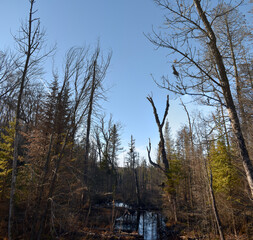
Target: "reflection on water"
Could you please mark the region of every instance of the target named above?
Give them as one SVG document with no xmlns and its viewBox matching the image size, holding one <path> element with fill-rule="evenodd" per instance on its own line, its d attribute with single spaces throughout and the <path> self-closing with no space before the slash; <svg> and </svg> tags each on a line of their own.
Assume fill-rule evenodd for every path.
<svg viewBox="0 0 253 240">
<path fill-rule="evenodd" d="M 116 202 L 114 203 L 115 207 L 122 207 L 127 209 L 131 209 L 132 208 L 128 205 L 124 203 L 120 202 Z M 112 204 L 113 203 L 110 203 L 110 207 Z"/>
<path fill-rule="evenodd" d="M 115 225 L 115 230 L 119 230 L 129 232 L 138 231 L 139 234 L 143 236 L 145 240 L 155 240 L 162 239 L 160 236 L 160 232 L 164 229 L 165 225 L 164 219 L 162 218 L 161 214 L 147 211 L 135 211 L 130 213 L 127 209 L 124 214 L 116 220 Z"/>
</svg>

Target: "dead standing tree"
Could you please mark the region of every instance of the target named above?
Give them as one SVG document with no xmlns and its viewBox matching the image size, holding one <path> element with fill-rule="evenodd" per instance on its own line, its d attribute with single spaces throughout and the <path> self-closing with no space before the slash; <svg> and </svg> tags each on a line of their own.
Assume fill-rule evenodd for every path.
<svg viewBox="0 0 253 240">
<path fill-rule="evenodd" d="M 152 97 L 148 95 L 147 100 L 151 103 L 153 110 L 154 116 L 157 124 L 160 138 L 159 147 L 159 152 L 160 152 L 162 157 L 162 161 L 164 165 L 164 169 L 161 167 L 158 168 L 162 169 L 167 175 L 169 172 L 169 164 L 166 153 L 164 136 L 163 135 L 163 127 L 165 123 L 166 118 L 168 113 L 169 107 L 169 96 L 167 96 L 166 106 L 162 122 L 161 123 Z M 151 160 L 150 154 L 151 148 L 151 142 L 149 145 L 148 152 L 149 160 Z M 151 164 L 157 167 L 152 161 L 150 161 Z"/>
<path fill-rule="evenodd" d="M 173 180 L 171 177 L 169 161 L 169 159 L 166 153 L 165 141 L 163 132 L 163 128 L 168 114 L 169 106 L 169 96 L 167 96 L 166 106 L 165 109 L 163 118 L 161 123 L 153 100 L 152 96 L 148 96 L 147 99 L 150 103 L 152 106 L 155 119 L 158 129 L 160 138 L 159 147 L 159 152 L 161 155 L 163 166 L 159 165 L 159 164 L 152 161 L 151 154 L 151 143 L 149 140 L 149 147 L 147 147 L 148 156 L 150 164 L 159 169 L 162 171 L 167 179 L 169 197 L 170 199 L 169 200 L 172 204 L 173 211 L 174 217 L 175 222 L 177 222 L 176 200 L 176 194 L 174 185 Z"/>
<path fill-rule="evenodd" d="M 253 168 L 246 145 L 237 111 L 232 94 L 230 83 L 227 73 L 230 67 L 225 65 L 222 52 L 218 46 L 216 33 L 213 28 L 213 23 L 219 20 L 220 17 L 236 8 L 237 7 L 229 7 L 226 12 L 219 12 L 219 7 L 215 13 L 209 14 L 212 9 L 209 5 L 210 1 L 203 1 L 195 0 L 191 3 L 178 0 L 171 4 L 168 0 L 155 0 L 155 3 L 169 12 L 166 18 L 166 25 L 172 30 L 170 34 L 163 35 L 153 32 L 153 36 L 148 36 L 149 40 L 158 47 L 169 49 L 172 53 L 181 58 L 179 61 L 175 60 L 180 69 L 181 77 L 179 76 L 174 84 L 164 77 L 162 87 L 167 89 L 175 93 L 183 95 L 188 94 L 199 98 L 208 102 L 221 102 L 214 96 L 217 91 L 222 98 L 222 103 L 227 109 L 231 123 L 232 129 L 238 144 L 242 161 L 250 191 L 253 198 Z M 209 52 L 208 59 L 205 53 L 207 48 Z"/>
<path fill-rule="evenodd" d="M 21 108 L 23 93 L 28 81 L 33 77 L 37 76 L 41 74 L 41 70 L 39 66 L 42 60 L 50 54 L 54 49 L 43 54 L 40 54 L 44 44 L 44 40 L 45 32 L 41 30 L 40 23 L 40 19 L 35 17 L 34 14 L 37 12 L 33 10 L 35 0 L 29 0 L 30 6 L 29 17 L 27 23 L 22 23 L 20 29 L 19 36 L 14 37 L 18 47 L 18 50 L 21 55 L 19 59 L 17 64 L 19 65 L 20 73 L 16 87 L 19 87 L 17 103 L 16 108 L 15 119 L 16 121 L 15 126 L 14 149 L 12 169 L 11 187 L 10 198 L 9 210 L 8 229 L 8 236 L 10 240 L 12 239 L 13 224 L 14 210 L 14 200 L 16 187 L 17 173 L 18 152 L 20 133 L 21 112 Z"/>
<path fill-rule="evenodd" d="M 86 125 L 86 133 L 84 142 L 85 142 L 84 165 L 84 177 L 83 181 L 85 185 L 88 183 L 88 161 L 90 149 L 90 135 L 92 124 L 92 117 L 95 111 L 96 104 L 97 106 L 98 104 L 98 100 L 101 99 L 105 99 L 105 98 L 104 94 L 105 90 L 103 87 L 103 81 L 106 75 L 107 70 L 109 66 L 112 54 L 110 51 L 105 61 L 103 57 L 100 52 L 100 48 L 99 45 L 98 45 L 92 58 L 92 61 L 89 69 L 92 73 L 91 74 L 90 90 L 88 94 L 89 98 L 88 103 L 88 109 Z M 85 192 L 83 195 L 83 204 L 85 201 Z"/>
</svg>

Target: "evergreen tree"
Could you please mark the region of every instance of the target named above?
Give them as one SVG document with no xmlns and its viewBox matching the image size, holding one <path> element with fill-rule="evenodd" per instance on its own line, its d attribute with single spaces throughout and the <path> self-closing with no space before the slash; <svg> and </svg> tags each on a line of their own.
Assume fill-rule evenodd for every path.
<svg viewBox="0 0 253 240">
<path fill-rule="evenodd" d="M 111 160 L 112 168 L 115 169 L 117 165 L 117 158 L 119 151 L 123 150 L 122 149 L 121 146 L 121 142 L 119 132 L 120 127 L 119 124 L 113 124 L 111 131 L 110 146 L 111 144 Z"/>
<path fill-rule="evenodd" d="M 139 155 L 136 150 L 135 145 L 135 140 L 131 134 L 131 140 L 129 146 L 129 150 L 127 154 L 127 161 L 128 165 L 132 171 L 132 172 L 134 179 L 134 183 L 136 184 L 131 186 L 134 188 L 135 188 L 135 190 L 137 201 L 137 205 L 140 206 L 141 204 L 140 192 L 139 183 L 138 179 L 137 168 L 139 164 Z"/>
<path fill-rule="evenodd" d="M 57 107 L 57 98 L 59 90 L 58 82 L 58 78 L 55 74 L 54 79 L 49 89 L 50 92 L 48 92 L 45 100 L 44 107 L 44 111 L 41 124 L 44 129 L 44 131 L 50 133 L 54 132 L 55 128 L 56 111 Z"/>
<path fill-rule="evenodd" d="M 9 127 L 5 127 L 3 132 L 1 133 L 0 150 L 0 186 L 1 200 L 5 197 L 7 189 L 8 188 L 10 187 L 10 183 L 12 168 L 11 168 L 13 157 L 13 150 L 14 136 L 15 130 L 14 125 L 15 127 L 15 122 L 11 122 Z"/>
<path fill-rule="evenodd" d="M 131 140 L 129 144 L 129 150 L 127 154 L 127 162 L 128 166 L 132 169 L 135 169 L 137 166 L 138 153 L 136 152 L 135 141 L 135 140 L 131 134 Z"/>
<path fill-rule="evenodd" d="M 170 167 L 169 174 L 168 172 L 169 177 L 167 179 L 167 191 L 171 193 L 175 192 L 178 185 L 182 177 L 182 173 L 181 168 L 182 168 L 180 158 L 176 153 L 174 149 L 174 145 L 173 140 L 171 136 L 171 130 L 169 126 L 169 122 L 167 121 L 165 125 L 164 135 L 165 141 L 166 154 Z"/>
<path fill-rule="evenodd" d="M 215 143 L 212 143 L 209 154 L 209 159 L 210 169 L 212 170 L 213 180 L 213 185 L 214 191 L 219 192 L 223 192 L 227 194 L 230 194 L 231 190 L 237 185 L 238 181 L 238 174 L 236 170 L 234 165 L 232 164 L 231 153 L 229 153 L 225 144 L 224 140 L 219 140 Z"/>
<path fill-rule="evenodd" d="M 44 106 L 44 111 L 41 122 L 42 128 L 44 129 L 45 133 L 52 133 L 60 135 L 60 134 L 65 133 L 70 125 L 70 121 L 69 116 L 71 107 L 70 106 L 70 87 L 68 82 L 63 83 L 61 89 L 59 89 L 58 78 L 59 77 L 55 75 L 52 83 L 50 87 L 50 92 L 47 94 Z"/>
</svg>

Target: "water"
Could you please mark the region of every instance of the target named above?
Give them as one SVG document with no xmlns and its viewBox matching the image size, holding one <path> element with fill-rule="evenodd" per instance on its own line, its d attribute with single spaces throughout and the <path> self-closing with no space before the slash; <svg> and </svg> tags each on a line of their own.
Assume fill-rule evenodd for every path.
<svg viewBox="0 0 253 240">
<path fill-rule="evenodd" d="M 115 207 L 122 207 L 128 209 L 132 209 L 131 206 L 127 205 L 127 204 L 120 202 L 116 202 L 114 203 Z M 110 206 L 112 206 L 112 203 L 110 203 Z"/>
<path fill-rule="evenodd" d="M 131 232 L 135 231 L 137 232 L 144 237 L 145 240 L 158 240 L 163 238 L 160 235 L 162 231 L 165 227 L 165 222 L 161 214 L 159 213 L 152 212 L 148 211 L 131 211 L 131 209 L 126 209 L 125 213 L 120 217 L 116 219 L 115 224 L 115 229 L 127 232 Z"/>
</svg>

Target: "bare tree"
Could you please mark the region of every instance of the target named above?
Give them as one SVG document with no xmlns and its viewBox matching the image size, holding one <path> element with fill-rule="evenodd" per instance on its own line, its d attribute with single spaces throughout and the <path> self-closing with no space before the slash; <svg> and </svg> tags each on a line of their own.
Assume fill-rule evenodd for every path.
<svg viewBox="0 0 253 240">
<path fill-rule="evenodd" d="M 100 47 L 98 46 L 94 53 L 92 58 L 92 62 L 89 69 L 90 69 L 92 75 L 91 80 L 89 87 L 90 90 L 88 94 L 89 96 L 88 105 L 88 109 L 86 125 L 85 145 L 84 162 L 84 184 L 88 183 L 87 182 L 87 177 L 88 159 L 90 148 L 90 137 L 92 118 L 96 104 L 98 103 L 98 99 L 104 98 L 104 90 L 103 85 L 102 83 L 105 77 L 107 70 L 109 66 L 111 57 L 111 53 L 110 52 L 105 61 L 103 58 L 100 52 Z"/>
<path fill-rule="evenodd" d="M 14 149 L 14 153 L 12 169 L 11 191 L 10 194 L 9 215 L 8 228 L 8 233 L 9 239 L 12 239 L 12 231 L 14 212 L 13 214 L 14 206 L 14 198 L 16 186 L 17 169 L 18 151 L 20 132 L 21 108 L 23 93 L 28 80 L 35 76 L 41 74 L 41 69 L 39 65 L 44 58 L 50 54 L 53 50 L 43 54 L 39 54 L 43 47 L 45 32 L 41 30 L 40 23 L 40 19 L 34 16 L 36 12 L 33 8 L 35 2 L 34 0 L 30 0 L 30 8 L 28 22 L 21 24 L 21 28 L 18 36 L 14 37 L 21 55 L 19 61 L 19 74 L 17 84 L 18 89 L 19 87 L 18 97 L 15 116 L 16 120 L 15 126 Z"/>
<path fill-rule="evenodd" d="M 233 9 L 233 11 L 229 11 L 231 6 L 224 3 L 218 5 L 219 11 L 221 15 L 219 20 L 213 22 L 213 29 L 217 37 L 217 45 L 221 53 L 222 53 L 224 65 L 225 65 L 229 81 L 232 88 L 232 92 L 234 91 L 236 97 L 235 99 L 235 103 L 238 107 L 238 114 L 240 118 L 241 122 L 241 127 L 247 143 L 248 139 L 248 125 L 251 121 L 251 117 L 248 109 L 246 104 L 246 98 L 251 99 L 249 92 L 252 90 L 252 87 L 249 80 L 244 81 L 240 72 L 240 66 L 247 64 L 250 60 L 250 54 L 252 54 L 252 50 L 248 46 L 252 44 L 252 35 L 245 21 L 245 17 L 237 9 Z M 249 76 L 250 79 L 250 73 Z"/>
<path fill-rule="evenodd" d="M 165 174 L 168 174 L 169 172 L 169 164 L 168 159 L 166 153 L 165 142 L 163 133 L 163 129 L 168 112 L 169 108 L 169 96 L 167 96 L 166 106 L 163 118 L 161 123 L 153 100 L 154 99 L 150 96 L 146 98 L 151 104 L 152 106 L 155 119 L 158 129 L 160 138 L 159 147 L 159 152 L 160 152 L 162 156 L 162 160 L 164 167 L 159 166 L 155 163 L 152 161 L 150 153 L 151 149 L 151 143 L 149 144 L 149 148 L 147 148 L 148 152 L 149 160 L 151 164 L 163 170 Z"/>
<path fill-rule="evenodd" d="M 166 118 L 168 114 L 169 106 L 169 96 L 167 96 L 166 106 L 162 120 L 161 122 L 160 120 L 157 111 L 157 110 L 152 97 L 148 95 L 147 99 L 150 103 L 153 109 L 153 111 L 155 119 L 158 129 L 160 138 L 159 145 L 159 154 L 162 154 L 161 155 L 163 166 L 159 165 L 159 164 L 152 161 L 151 154 L 151 143 L 149 140 L 149 147 L 147 147 L 148 156 L 150 164 L 157 168 L 161 170 L 167 179 L 167 181 L 169 192 L 168 190 L 169 196 L 169 200 L 172 204 L 172 210 L 174 214 L 174 219 L 176 223 L 177 221 L 177 210 L 176 197 L 176 193 L 174 183 L 171 174 L 169 160 L 169 156 L 167 156 L 166 149 L 165 140 L 163 132 L 163 128 L 165 124 Z"/>
<path fill-rule="evenodd" d="M 171 3 L 167 0 L 154 0 L 157 4 L 169 12 L 166 16 L 166 24 L 171 30 L 169 36 L 156 33 L 152 36 L 148 36 L 149 40 L 157 46 L 171 50 L 180 60 L 174 60 L 180 68 L 180 75 L 177 79 L 175 84 L 172 84 L 167 78 L 163 78 L 164 82 L 163 86 L 169 90 L 179 94 L 190 94 L 210 102 L 221 101 L 215 97 L 215 92 L 219 94 L 222 98 L 222 103 L 227 109 L 231 123 L 231 125 L 239 147 L 243 165 L 250 190 L 253 198 L 253 168 L 246 145 L 237 111 L 232 94 L 231 88 L 231 84 L 228 77 L 228 67 L 224 64 L 223 53 L 219 47 L 217 41 L 217 35 L 214 30 L 213 25 L 215 21 L 237 7 L 230 7 L 225 11 L 220 11 L 219 7 L 213 12 L 209 1 L 203 1 L 195 0 L 190 4 L 186 1 L 175 1 L 175 3 Z M 205 52 L 204 49 L 208 49 L 209 53 L 208 58 L 200 52 Z"/>
<path fill-rule="evenodd" d="M 3 97 L 7 95 L 11 95 L 13 92 L 17 87 L 18 83 L 17 79 L 15 75 L 18 67 L 18 60 L 17 56 L 16 56 L 11 53 L 7 51 L 0 51 L 0 99 L 1 101 Z"/>
</svg>

